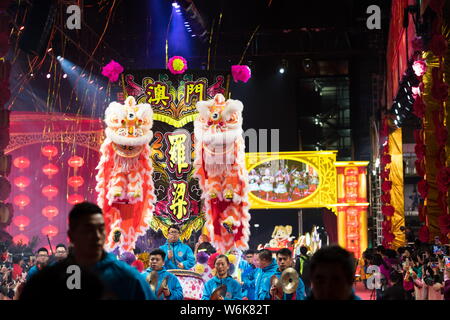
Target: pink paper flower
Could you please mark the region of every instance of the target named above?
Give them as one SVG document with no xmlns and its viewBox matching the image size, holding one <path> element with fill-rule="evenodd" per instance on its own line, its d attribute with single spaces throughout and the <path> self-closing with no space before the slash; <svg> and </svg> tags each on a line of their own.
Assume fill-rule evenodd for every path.
<svg viewBox="0 0 450 320">
<path fill-rule="evenodd" d="M 384 155 L 383 155 L 381 159 L 381 163 L 383 166 L 387 164 L 391 163 L 391 156 L 390 154 L 386 154 Z"/>
<path fill-rule="evenodd" d="M 186 59 L 180 56 L 175 56 L 171 58 L 170 58 L 168 62 L 167 66 L 169 70 L 172 74 L 182 74 L 187 70 L 188 66 Z"/>
<path fill-rule="evenodd" d="M 383 235 L 384 240 L 388 243 L 390 243 L 395 240 L 395 237 L 393 233 L 390 232 Z"/>
<path fill-rule="evenodd" d="M 418 159 L 420 160 L 424 159 L 424 158 L 426 154 L 426 147 L 423 143 L 419 142 L 415 145 L 415 152 L 417 156 Z"/>
<path fill-rule="evenodd" d="M 416 97 L 420 95 L 421 92 L 420 87 L 412 87 L 412 90 L 413 98 L 416 99 Z"/>
<path fill-rule="evenodd" d="M 387 180 L 389 177 L 390 173 L 390 169 L 386 169 L 386 170 L 381 171 L 380 176 L 383 180 Z"/>
<path fill-rule="evenodd" d="M 438 223 L 441 233 L 445 235 L 449 233 L 450 231 L 450 215 L 448 214 L 444 214 L 438 217 Z"/>
<path fill-rule="evenodd" d="M 242 81 L 242 82 L 246 83 L 251 77 L 251 69 L 246 65 L 233 65 L 231 68 L 231 70 L 234 82 Z"/>
<path fill-rule="evenodd" d="M 119 76 L 124 70 L 124 69 L 120 64 L 113 60 L 111 60 L 107 65 L 103 67 L 102 71 L 102 75 L 103 75 L 108 78 L 111 82 L 115 82 L 118 80 Z"/>
<path fill-rule="evenodd" d="M 447 192 L 450 185 L 450 169 L 449 167 L 445 167 L 441 169 L 440 169 L 437 174 L 436 179 L 437 186 L 440 192 L 446 193 Z"/>
<path fill-rule="evenodd" d="M 430 44 L 430 49 L 433 53 L 435 56 L 440 57 L 444 56 L 447 50 L 448 45 L 447 42 L 446 38 L 441 34 L 437 34 L 432 37 Z"/>
<path fill-rule="evenodd" d="M 416 75 L 416 76 L 420 77 L 424 75 L 426 73 L 427 69 L 427 65 L 425 61 L 423 60 L 415 60 L 412 67 Z"/>
<path fill-rule="evenodd" d="M 390 193 L 386 193 L 388 194 L 383 194 L 381 197 L 381 201 L 386 204 L 386 203 L 390 203 L 391 201 L 391 197 Z"/>
</svg>

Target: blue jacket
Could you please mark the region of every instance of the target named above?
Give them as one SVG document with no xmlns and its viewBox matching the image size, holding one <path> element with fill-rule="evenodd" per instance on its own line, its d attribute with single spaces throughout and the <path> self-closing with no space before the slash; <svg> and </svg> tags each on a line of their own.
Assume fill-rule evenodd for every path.
<svg viewBox="0 0 450 320">
<path fill-rule="evenodd" d="M 258 300 L 271 300 L 270 291 L 270 278 L 274 275 L 276 271 L 278 266 L 275 259 L 272 259 L 272 261 L 270 265 L 262 269 L 261 270 L 258 275 L 256 281 L 256 285 L 255 289 L 256 291 L 256 295 L 255 299 Z"/>
<path fill-rule="evenodd" d="M 227 286 L 226 296 L 225 294 L 224 300 L 242 300 L 242 289 L 240 284 L 236 280 L 229 276 L 223 279 L 219 279 L 217 276 L 206 282 L 203 293 L 202 300 L 209 300 L 212 293 L 215 289 L 223 284 Z"/>
<path fill-rule="evenodd" d="M 171 296 L 165 297 L 163 293 L 156 299 L 161 300 L 183 300 L 183 290 L 181 285 L 177 277 L 173 274 L 169 272 L 163 267 L 161 270 L 157 271 L 158 277 L 158 281 L 156 289 L 157 293 L 164 278 L 168 277 L 167 285 L 171 293 Z M 146 278 L 151 271 L 152 273 L 152 268 L 148 268 L 141 274 Z"/>
<path fill-rule="evenodd" d="M 242 288 L 242 292 L 243 296 L 248 298 L 248 300 L 255 300 L 255 283 L 257 272 L 258 269 L 254 266 L 243 259 L 244 260 L 241 260 L 239 264 L 239 268 L 241 269 L 241 279 L 243 283 Z"/>
<path fill-rule="evenodd" d="M 34 265 L 28 272 L 26 277 L 26 281 L 29 281 L 31 278 L 32 277 L 40 271 L 36 265 Z"/>
<path fill-rule="evenodd" d="M 105 253 L 105 257 L 100 261 L 94 265 L 93 270 L 99 277 L 105 286 L 107 292 L 117 299 L 124 300 L 156 300 L 156 296 L 150 289 L 150 287 L 143 276 L 134 268 L 122 261 L 117 260 L 113 254 L 109 253 Z"/>
<path fill-rule="evenodd" d="M 305 286 L 301 278 L 299 276 L 299 282 L 298 286 L 296 290 L 295 296 L 294 298 L 294 294 L 288 294 L 284 293 L 283 298 L 283 300 L 305 300 L 306 298 Z M 281 276 L 282 272 L 277 269 L 275 274 L 279 279 Z"/>
<path fill-rule="evenodd" d="M 184 244 L 179 240 L 174 243 L 169 243 L 167 240 L 164 245 L 159 248 L 164 251 L 166 255 L 165 260 L 165 269 L 178 269 L 180 268 L 176 265 L 181 262 L 186 270 L 190 269 L 194 266 L 195 262 L 195 257 L 192 250 L 188 245 Z M 173 253 L 173 257 L 170 261 L 168 258 L 168 251 L 169 245 Z"/>
</svg>

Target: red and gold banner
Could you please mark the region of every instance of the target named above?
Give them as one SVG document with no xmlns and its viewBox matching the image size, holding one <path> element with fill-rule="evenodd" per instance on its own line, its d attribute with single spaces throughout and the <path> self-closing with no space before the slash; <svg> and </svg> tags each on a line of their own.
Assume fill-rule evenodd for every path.
<svg viewBox="0 0 450 320">
<path fill-rule="evenodd" d="M 337 175 L 338 205 L 338 241 L 339 245 L 354 253 L 356 258 L 360 258 L 362 254 L 366 249 L 368 245 L 367 224 L 367 210 L 368 206 L 367 199 L 367 168 L 368 162 L 336 162 Z"/>
</svg>

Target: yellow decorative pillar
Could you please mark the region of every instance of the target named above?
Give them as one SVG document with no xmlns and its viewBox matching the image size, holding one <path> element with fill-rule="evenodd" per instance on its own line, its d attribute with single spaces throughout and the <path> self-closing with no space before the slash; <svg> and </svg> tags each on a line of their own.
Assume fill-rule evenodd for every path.
<svg viewBox="0 0 450 320">
<path fill-rule="evenodd" d="M 404 205 L 404 188 L 403 165 L 402 138 L 402 131 L 400 127 L 389 134 L 389 147 L 392 161 L 389 166 L 390 172 L 389 178 L 392 182 L 391 197 L 391 205 L 395 208 L 395 212 L 391 219 L 392 226 L 391 230 L 395 237 L 394 241 L 392 243 L 392 247 L 396 249 L 406 244 L 405 233 L 400 230 L 400 227 L 405 226 Z"/>
</svg>

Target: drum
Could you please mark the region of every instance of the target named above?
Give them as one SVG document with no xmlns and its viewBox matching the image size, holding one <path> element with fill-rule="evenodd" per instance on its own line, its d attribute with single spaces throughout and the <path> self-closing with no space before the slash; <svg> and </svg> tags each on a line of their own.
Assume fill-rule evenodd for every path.
<svg viewBox="0 0 450 320">
<path fill-rule="evenodd" d="M 177 276 L 183 289 L 184 300 L 199 300 L 202 298 L 204 286 L 204 282 L 201 275 L 195 272 L 189 270 L 177 269 L 171 269 L 167 271 Z"/>
</svg>

